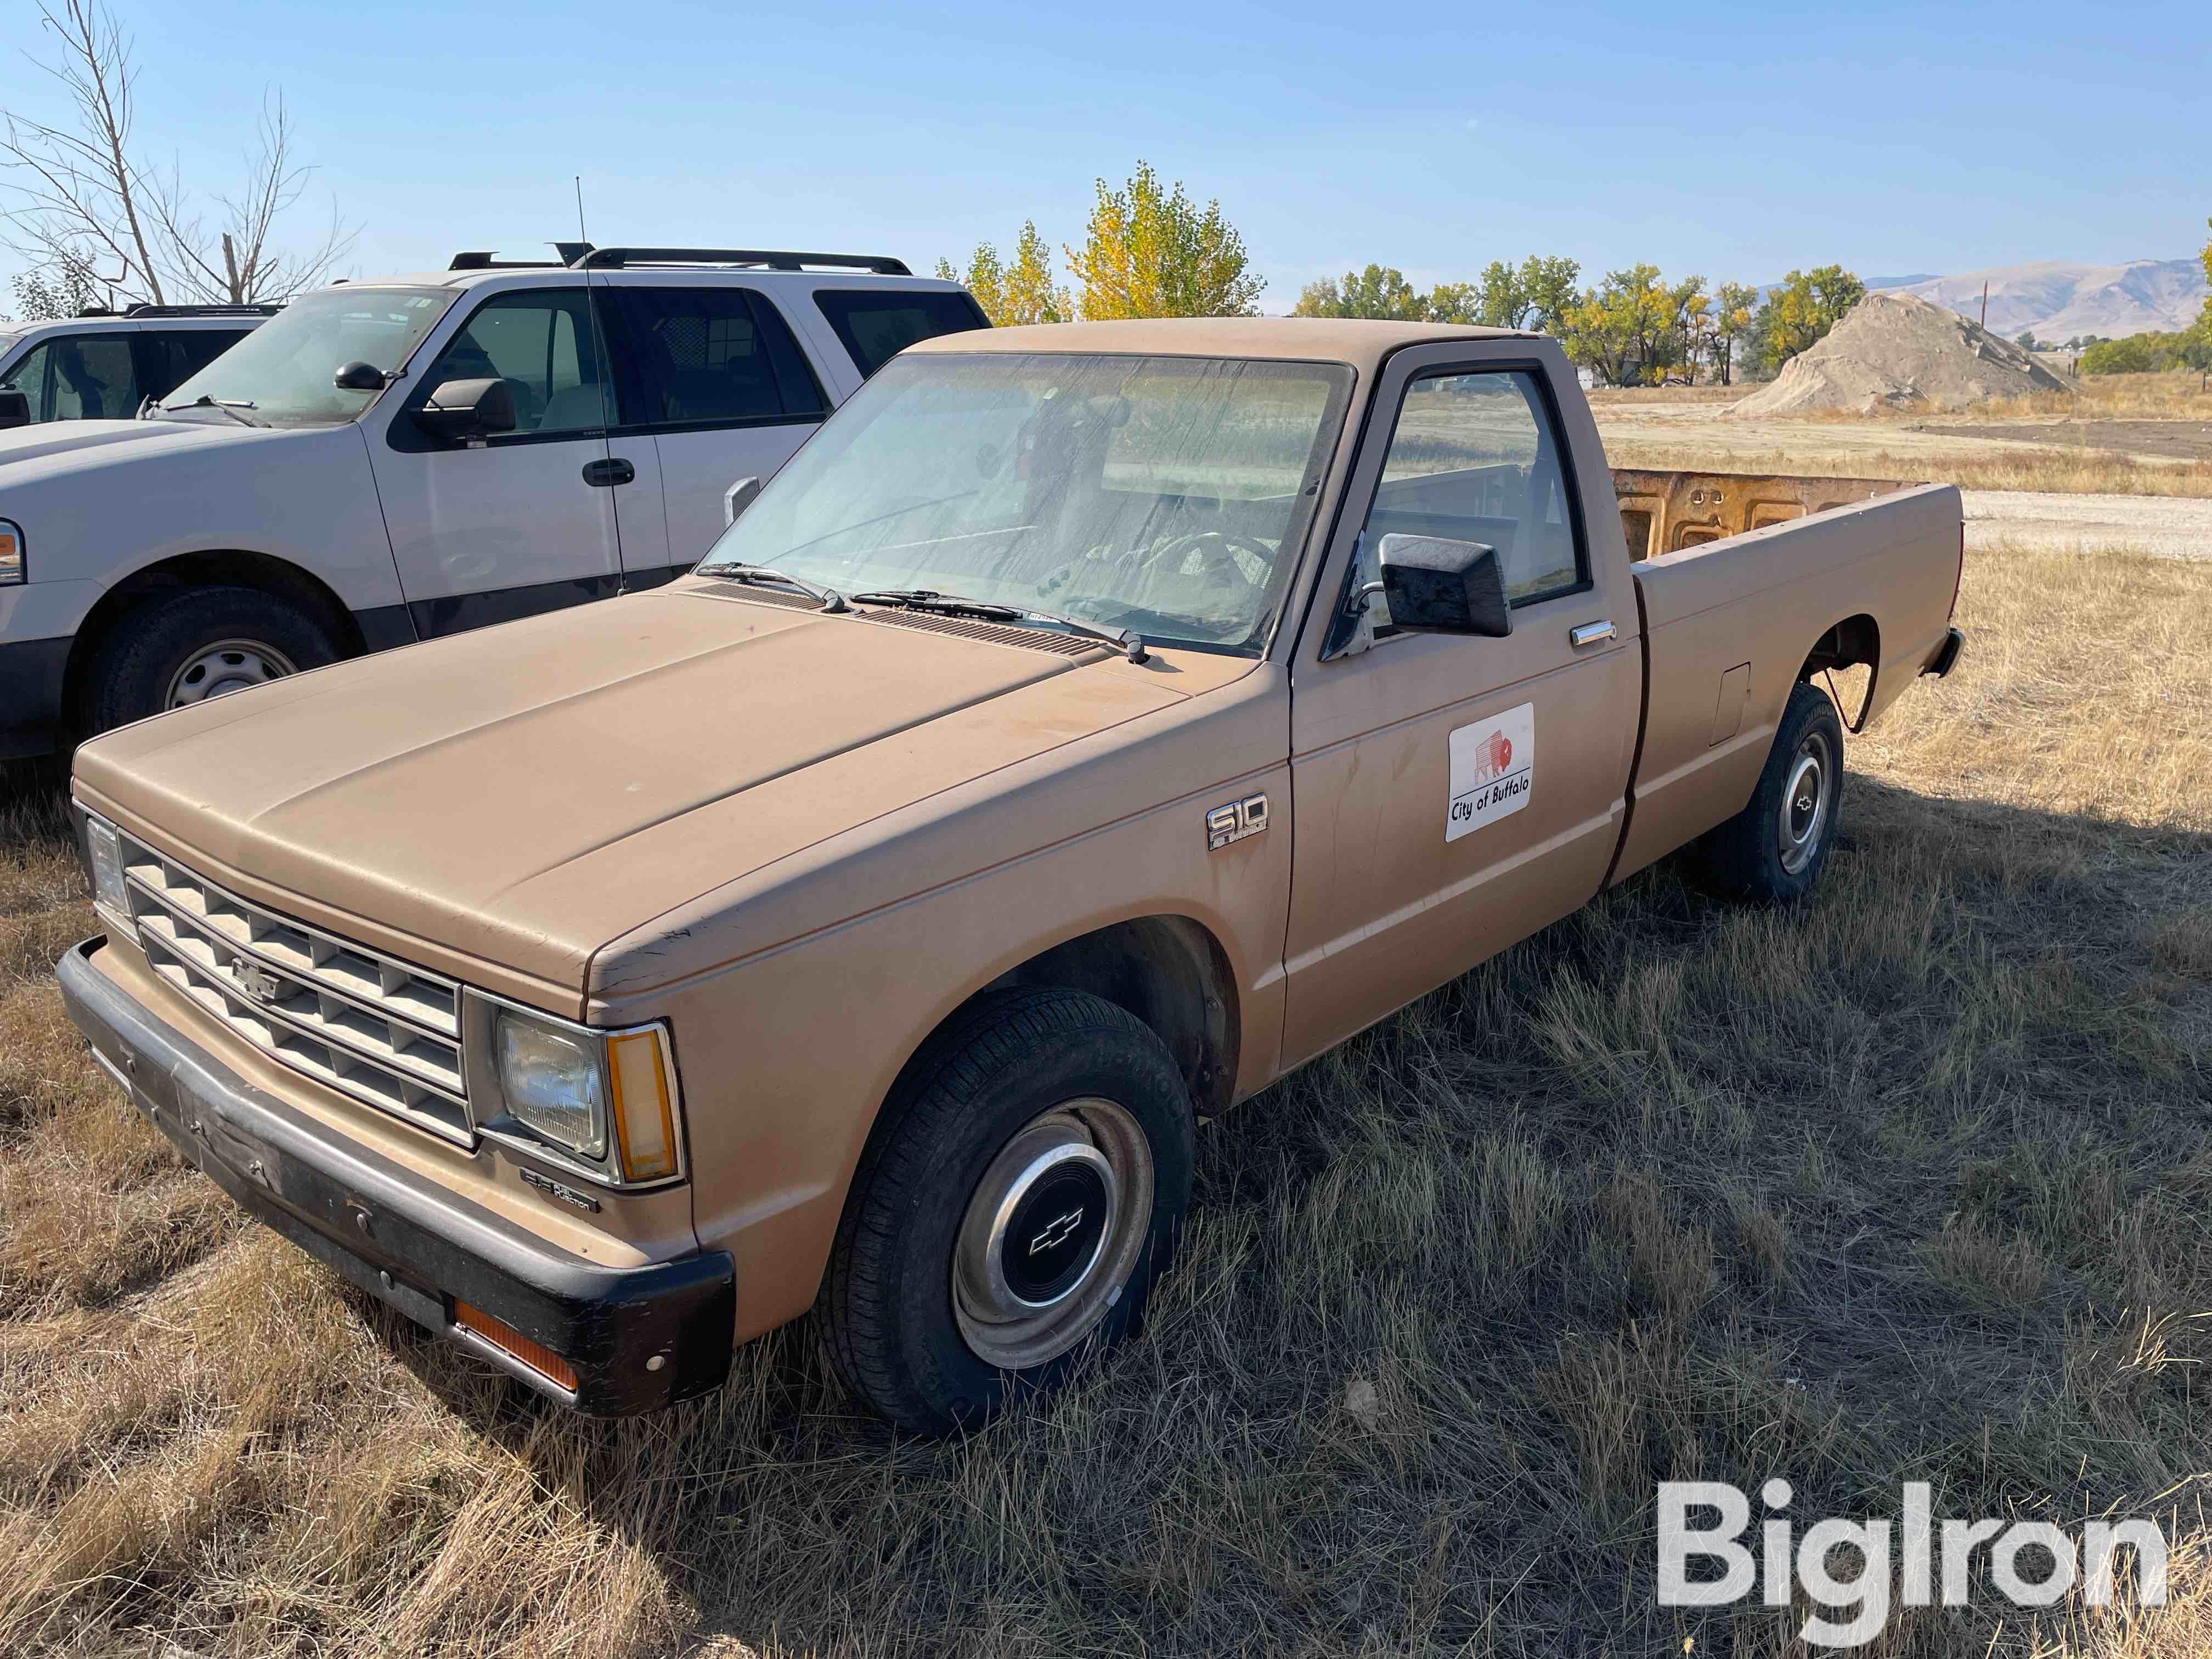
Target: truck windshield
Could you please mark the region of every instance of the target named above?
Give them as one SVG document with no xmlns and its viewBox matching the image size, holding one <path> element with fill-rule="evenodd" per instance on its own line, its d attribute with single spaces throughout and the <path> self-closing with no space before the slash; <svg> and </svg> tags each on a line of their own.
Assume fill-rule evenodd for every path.
<svg viewBox="0 0 2212 1659">
<path fill-rule="evenodd" d="M 894 358 L 799 452 L 717 544 L 701 568 L 744 562 L 783 571 L 843 592 L 925 590 L 996 605 L 1056 611 L 1166 642 L 1256 655 L 1279 606 L 1351 388 L 1349 368 L 1321 363 L 1086 354 L 926 353 Z"/>
<path fill-rule="evenodd" d="M 161 410 L 172 417 L 192 417 L 194 404 L 248 410 L 257 423 L 281 426 L 328 425 L 352 422 L 379 394 L 338 388 L 332 381 L 339 368 L 361 360 L 388 372 L 399 368 L 456 299 L 458 290 L 439 288 L 420 289 L 348 285 L 301 295 L 161 400 Z"/>
</svg>

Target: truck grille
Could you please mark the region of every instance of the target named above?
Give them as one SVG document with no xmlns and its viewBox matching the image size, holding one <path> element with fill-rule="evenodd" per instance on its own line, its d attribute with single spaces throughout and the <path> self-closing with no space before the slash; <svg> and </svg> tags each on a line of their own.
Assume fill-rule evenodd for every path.
<svg viewBox="0 0 2212 1659">
<path fill-rule="evenodd" d="M 474 1145 L 460 1039 L 459 987 L 451 981 L 240 898 L 124 833 L 121 838 L 131 912 L 150 966 L 249 1042 L 307 1076 L 461 1145 Z"/>
</svg>

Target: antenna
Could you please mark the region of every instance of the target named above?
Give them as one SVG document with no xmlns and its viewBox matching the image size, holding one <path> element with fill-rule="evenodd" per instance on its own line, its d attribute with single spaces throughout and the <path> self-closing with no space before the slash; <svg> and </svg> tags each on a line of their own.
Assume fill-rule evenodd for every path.
<svg viewBox="0 0 2212 1659">
<path fill-rule="evenodd" d="M 579 226 L 579 240 L 588 243 L 589 239 L 585 228 L 584 210 L 580 185 L 580 175 L 574 175 L 574 181 Z"/>
</svg>

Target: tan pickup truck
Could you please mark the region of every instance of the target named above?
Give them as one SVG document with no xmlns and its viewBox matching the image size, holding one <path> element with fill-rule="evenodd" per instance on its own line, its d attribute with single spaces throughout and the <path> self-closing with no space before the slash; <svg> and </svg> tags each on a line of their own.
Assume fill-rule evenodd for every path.
<svg viewBox="0 0 2212 1659">
<path fill-rule="evenodd" d="M 638 1412 L 713 1389 L 738 1343 L 817 1308 L 842 1376 L 878 1412 L 923 1431 L 970 1424 L 1133 1327 L 1186 1213 L 1197 1123 L 1688 842 L 1715 880 L 1755 901 L 1795 900 L 1817 881 L 1835 836 L 1844 735 L 1824 670 L 1856 664 L 1854 728 L 1955 658 L 1961 505 L 1949 487 L 1900 487 L 1831 508 L 1784 481 L 1614 481 L 1571 370 L 1551 340 L 1494 330 L 1237 319 L 1016 328 L 925 342 L 884 368 L 750 501 L 697 572 L 661 590 L 322 669 L 125 727 L 78 750 L 74 788 L 105 927 L 59 966 L 71 1014 L 138 1107 L 236 1199 L 351 1279 L 543 1393 L 593 1413 Z"/>
</svg>

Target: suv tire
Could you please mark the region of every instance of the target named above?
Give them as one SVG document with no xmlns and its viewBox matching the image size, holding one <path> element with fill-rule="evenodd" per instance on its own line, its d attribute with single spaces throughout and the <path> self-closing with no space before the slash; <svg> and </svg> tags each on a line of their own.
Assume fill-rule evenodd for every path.
<svg viewBox="0 0 2212 1659">
<path fill-rule="evenodd" d="M 94 657 L 85 710 L 87 732 L 97 733 L 193 701 L 336 661 L 337 650 L 322 626 L 294 605 L 258 589 L 229 586 L 191 590 L 154 599 L 129 614 L 113 628 Z"/>
<path fill-rule="evenodd" d="M 1844 732 L 1834 705 L 1826 694 L 1807 682 L 1793 685 L 1768 758 L 1747 806 L 1707 835 L 1698 849 L 1713 884 L 1733 896 L 1769 904 L 1795 902 L 1808 895 L 1819 880 L 1833 843 L 1842 803 Z"/>
<path fill-rule="evenodd" d="M 1152 1283 L 1170 1265 L 1191 1193 L 1194 1118 L 1180 1071 L 1157 1035 L 1122 1008 L 1085 992 L 1037 988 L 981 998 L 930 1038 L 902 1075 L 860 1160 L 842 1217 L 820 1302 L 832 1358 L 845 1382 L 879 1414 L 915 1432 L 942 1433 L 978 1426 L 1022 1392 L 1056 1389 L 1087 1350 L 1114 1344 L 1137 1328 Z"/>
</svg>

